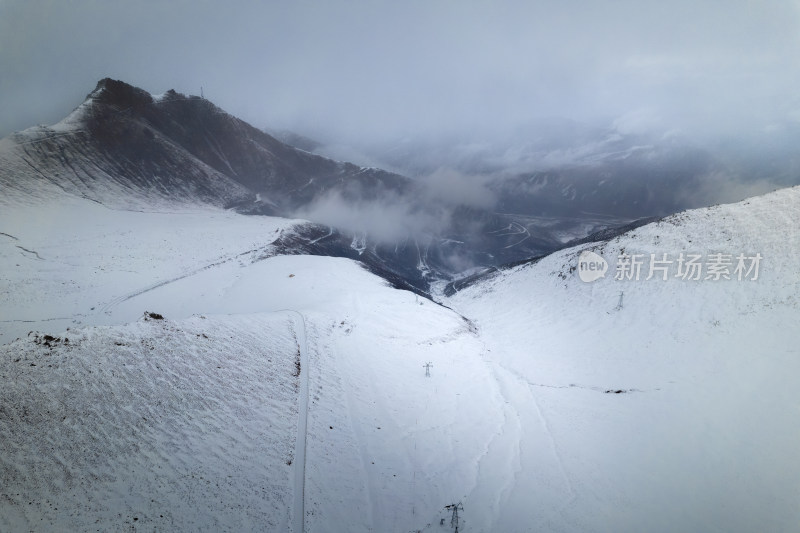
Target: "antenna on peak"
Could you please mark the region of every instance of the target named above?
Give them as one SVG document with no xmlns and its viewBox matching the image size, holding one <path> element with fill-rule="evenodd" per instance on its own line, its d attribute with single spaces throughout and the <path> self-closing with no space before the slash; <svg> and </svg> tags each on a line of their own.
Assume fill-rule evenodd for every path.
<svg viewBox="0 0 800 533">
<path fill-rule="evenodd" d="M 201 92 L 200 90 L 201 94 L 201 98 L 204 99 L 204 94 L 202 84 L 201 86 Z"/>
</svg>

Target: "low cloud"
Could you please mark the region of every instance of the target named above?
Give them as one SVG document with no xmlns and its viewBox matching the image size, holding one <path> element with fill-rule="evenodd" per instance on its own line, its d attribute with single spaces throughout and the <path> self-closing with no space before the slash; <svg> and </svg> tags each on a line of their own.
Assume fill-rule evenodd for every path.
<svg viewBox="0 0 800 533">
<path fill-rule="evenodd" d="M 647 108 L 643 108 L 627 112 L 613 121 L 613 129 L 622 135 L 640 135 L 658 132 L 664 128 L 662 119 L 654 110 Z"/>
<path fill-rule="evenodd" d="M 315 200 L 308 205 L 297 210 L 293 215 L 300 218 L 327 225 L 355 234 L 366 234 L 373 239 L 382 243 L 402 241 L 410 237 L 415 237 L 435 231 L 443 221 L 406 198 L 393 194 L 386 194 L 377 199 L 372 200 L 347 198 L 337 191 L 333 191 Z"/>
<path fill-rule="evenodd" d="M 488 209 L 493 207 L 497 200 L 496 195 L 487 186 L 488 180 L 486 176 L 469 175 L 450 168 L 441 168 L 420 180 L 425 188 L 427 198 L 452 206 L 462 205 L 469 207 Z"/>
</svg>

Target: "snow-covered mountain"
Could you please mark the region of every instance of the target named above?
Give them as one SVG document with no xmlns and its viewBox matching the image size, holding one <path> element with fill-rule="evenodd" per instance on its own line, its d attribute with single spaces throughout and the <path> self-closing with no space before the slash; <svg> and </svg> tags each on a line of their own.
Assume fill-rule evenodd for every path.
<svg viewBox="0 0 800 533">
<path fill-rule="evenodd" d="M 170 91 L 156 96 L 120 81 L 106 78 L 100 81 L 83 103 L 61 122 L 51 127 L 40 126 L 15 134 L 4 140 L 2 185 L 10 189 L 49 186 L 112 205 L 144 198 L 150 206 L 154 200 L 197 202 L 224 206 L 239 205 L 244 209 L 284 213 L 324 192 L 337 187 L 357 188 L 373 195 L 383 190 L 398 190 L 408 186 L 408 178 L 326 159 L 291 147 L 223 111 L 207 100 Z"/>
<path fill-rule="evenodd" d="M 508 484 L 496 503 L 487 531 L 794 531 L 800 523 L 797 501 L 800 497 L 800 393 L 797 386 L 800 356 L 796 338 L 800 309 L 800 188 L 789 188 L 739 203 L 680 213 L 606 241 L 581 245 L 511 269 L 491 272 L 445 301 L 476 323 L 490 363 L 506 400 L 509 431 L 514 431 L 515 445 L 508 448 L 503 478 Z M 588 283 L 580 280 L 580 255 L 589 250 L 609 263 L 605 276 Z M 687 266 L 692 256 L 697 256 L 698 272 Z M 640 276 L 631 266 L 641 262 Z"/>
<path fill-rule="evenodd" d="M 140 209 L 174 205 L 227 207 L 243 213 L 310 219 L 320 225 L 305 227 L 304 238 L 295 243 L 308 253 L 356 258 L 393 280 L 427 290 L 430 281 L 452 278 L 469 267 L 504 264 L 557 250 L 572 240 L 630 223 L 636 216 L 589 212 L 567 217 L 562 211 L 549 212 L 540 204 L 520 202 L 520 184 L 492 190 L 460 180 L 440 181 L 436 187 L 390 172 L 328 159 L 288 145 L 220 109 L 207 100 L 170 91 L 158 96 L 120 81 L 104 78 L 72 113 L 56 125 L 33 127 L 0 140 L 0 186 L 6 195 L 17 192 L 39 199 L 68 195 L 86 198 L 107 206 Z"/>
<path fill-rule="evenodd" d="M 794 332 L 798 321 L 800 188 L 786 189 L 737 204 L 685 212 L 601 242 L 586 243 L 476 280 L 439 304 L 395 288 L 348 258 L 285 254 L 285 246 L 308 227 L 304 221 L 236 213 L 211 204 L 162 202 L 155 208 L 138 202 L 136 211 L 69 195 L 25 191 L 5 189 L 0 212 L 0 340 L 0 442 L 0 529 L 7 531 L 119 530 L 196 531 L 451 531 L 452 505 L 461 503 L 459 531 L 793 531 L 800 520 L 796 503 L 800 497 L 800 399 L 795 376 L 800 367 Z M 624 280 L 613 280 L 621 253 L 673 260 L 668 280 L 654 279 Z M 701 254 L 705 267 L 715 254 L 731 255 L 730 280 L 675 279 L 680 254 Z M 605 277 L 588 284 L 579 280 L 578 257 L 590 249 L 610 263 Z M 761 257 L 757 280 L 752 271 L 737 280 L 737 255 Z"/>
<path fill-rule="evenodd" d="M 0 202 L 12 205 L 21 197 L 23 202 L 43 202 L 66 197 L 82 197 L 112 208 L 151 211 L 155 209 L 223 207 L 250 214 L 269 214 L 289 217 L 303 205 L 329 195 L 344 198 L 391 198 L 409 189 L 413 182 L 399 175 L 326 159 L 289 146 L 219 109 L 207 100 L 170 91 L 155 96 L 123 82 L 103 78 L 80 106 L 57 125 L 33 127 L 0 140 L 0 185 L 4 194 Z M 381 247 L 379 243 L 361 244 L 366 238 L 325 225 L 306 224 L 293 233 L 282 253 L 311 253 L 358 258 L 393 282 L 407 285 L 428 286 L 417 266 L 421 261 L 417 245 Z"/>
</svg>

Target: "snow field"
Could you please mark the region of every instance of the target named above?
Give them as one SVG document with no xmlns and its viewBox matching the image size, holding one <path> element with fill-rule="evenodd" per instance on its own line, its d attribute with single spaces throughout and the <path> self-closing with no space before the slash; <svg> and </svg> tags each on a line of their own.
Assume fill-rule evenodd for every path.
<svg viewBox="0 0 800 533">
<path fill-rule="evenodd" d="M 42 427 L 54 426 L 48 453 L 28 451 L 35 434 L 18 418 L 7 420 L 9 452 L 3 456 L 16 491 L 1 514 L 21 527 L 114 529 L 126 525 L 163 530 L 295 530 L 296 494 L 304 490 L 305 531 L 405 531 L 437 524 L 444 506 L 461 500 L 475 489 L 480 466 L 502 421 L 502 401 L 483 357 L 484 348 L 467 321 L 451 311 L 406 292 L 397 291 L 350 260 L 322 257 L 270 256 L 270 243 L 283 231 L 291 231 L 291 221 L 237 215 L 208 209 L 150 213 L 112 210 L 80 199 L 20 208 L 0 213 L 0 231 L 7 233 L 0 258 L 10 267 L 1 289 L 14 305 L 3 308 L 2 339 L 23 338 L 4 347 L 9 403 L 18 390 L 38 391 L 34 398 L 23 394 L 20 409 L 39 413 Z M 94 341 L 51 349 L 81 354 L 70 363 L 89 370 L 96 358 L 113 377 L 100 383 L 97 371 L 79 379 L 77 368 L 61 410 L 85 411 L 102 396 L 101 410 L 67 432 L 61 428 L 57 411 L 40 407 L 41 402 L 54 402 L 67 378 L 56 374 L 35 386 L 18 371 L 17 353 L 44 349 L 25 336 L 30 330 Z M 299 415 L 297 378 L 276 367 L 255 368 L 265 351 L 282 353 L 284 363 L 302 345 L 310 388 L 305 476 L 294 459 Z M 151 411 L 161 409 L 176 387 L 194 391 L 193 404 L 166 404 L 165 424 L 154 437 L 126 431 Z M 251 425 L 236 432 L 239 402 L 277 433 L 264 436 Z M 210 380 L 221 357 L 228 357 L 239 352 L 238 374 L 216 382 Z M 68 442 L 90 442 L 103 462 L 88 469 Z M 251 385 L 246 394 L 239 389 L 251 373 L 257 381 L 292 385 L 292 396 Z M 66 468 L 79 487 L 50 487 L 42 478 Z M 195 487 L 200 476 L 224 488 L 225 495 Z M 140 322 L 144 310 L 163 314 L 169 320 Z M 178 382 L 159 381 L 161 369 L 170 367 Z M 433 362 L 432 377 L 425 378 L 423 363 Z M 238 338 L 248 339 L 245 345 L 228 346 Z M 168 336 L 191 337 L 182 344 Z M 140 451 L 123 456 L 119 449 Z"/>
<path fill-rule="evenodd" d="M 9 342 L 33 329 L 57 331 L 83 324 L 118 324 L 107 317 L 106 312 L 133 293 L 221 264 L 250 262 L 254 256 L 265 252 L 282 231 L 289 231 L 295 221 L 266 217 L 247 217 L 213 208 L 180 208 L 170 212 L 151 212 L 115 210 L 81 199 L 66 197 L 59 201 L 49 200 L 35 206 L 21 204 L 3 207 L 0 213 L 0 292 L 3 304 L 0 308 L 0 342 Z M 138 309 L 125 317 L 125 321 L 137 320 L 144 309 Z"/>
<path fill-rule="evenodd" d="M 0 291 L 4 299 L 0 335 L 4 343 L 0 361 L 3 452 L 0 456 L 0 529 L 118 529 L 238 531 L 438 531 L 446 504 L 463 502 L 461 531 L 793 531 L 800 522 L 800 397 L 795 383 L 800 361 L 794 339 L 798 318 L 800 189 L 788 189 L 741 203 L 682 213 L 607 242 L 580 246 L 495 275 L 444 301 L 457 312 L 390 287 L 349 259 L 272 255 L 271 242 L 294 222 L 207 209 L 152 213 L 112 210 L 84 200 L 12 205 L 0 212 Z M 616 257 L 623 249 L 628 253 L 762 253 L 758 281 L 613 280 Z M 583 284 L 573 268 L 582 249 L 592 249 L 611 263 L 605 279 Z M 296 461 L 301 401 L 309 379 L 305 469 Z M 70 343 L 38 340 L 30 329 L 70 338 Z M 141 320 L 144 309 L 163 314 L 169 320 Z M 305 511 L 297 527 L 298 493 Z M 303 363 L 299 377 L 295 363 L 299 349 Z"/>
<path fill-rule="evenodd" d="M 483 346 L 466 320 L 446 309 L 407 292 L 396 291 L 349 259 L 305 256 L 275 256 L 243 267 L 226 265 L 199 273 L 132 298 L 114 310 L 124 315 L 133 309 L 158 305 L 166 314 L 183 312 L 188 306 L 206 313 L 247 313 L 290 309 L 303 314 L 310 365 L 305 517 L 306 531 L 406 531 L 438 522 L 439 513 L 446 505 L 463 499 L 475 486 L 479 463 L 500 423 L 502 401 L 492 381 L 490 370 L 482 358 Z M 425 378 L 423 363 L 433 362 L 432 377 Z"/>
<path fill-rule="evenodd" d="M 734 204 L 678 214 L 605 243 L 587 245 L 553 254 L 536 264 L 517 267 L 467 289 L 446 302 L 475 321 L 498 369 L 500 381 L 530 436 L 520 439 L 523 475 L 517 479 L 514 496 L 501 507 L 503 518 L 493 530 L 624 531 L 793 531 L 800 521 L 796 503 L 800 498 L 800 394 L 795 382 L 800 362 L 795 336 L 799 317 L 800 241 L 795 221 L 800 219 L 800 189 L 794 188 Z M 679 252 L 763 254 L 759 280 L 686 281 L 678 278 L 614 281 L 616 257 L 623 249 L 629 254 L 669 253 L 675 259 Z M 582 249 L 592 249 L 610 262 L 606 277 L 592 283 L 582 283 L 573 268 Z M 617 310 L 620 292 L 624 292 L 623 308 Z"/>
<path fill-rule="evenodd" d="M 0 434 L 3 444 L 0 465 L 2 501 L 0 528 L 4 531 L 184 530 L 201 531 L 244 530 L 286 530 L 291 499 L 290 462 L 294 451 L 298 382 L 293 365 L 298 343 L 290 331 L 291 317 L 282 314 L 234 317 L 195 317 L 179 321 L 143 320 L 123 326 L 87 328 L 68 331 L 63 338 L 46 343 L 29 338 L 0 347 L 0 374 L 5 385 L 0 392 Z"/>
</svg>

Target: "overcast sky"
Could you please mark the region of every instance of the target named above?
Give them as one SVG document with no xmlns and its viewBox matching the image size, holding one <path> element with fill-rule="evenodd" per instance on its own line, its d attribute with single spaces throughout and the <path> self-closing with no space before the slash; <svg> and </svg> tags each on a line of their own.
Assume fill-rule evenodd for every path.
<svg viewBox="0 0 800 533">
<path fill-rule="evenodd" d="M 397 135 L 434 134 L 466 128 L 500 132 L 542 116 L 614 122 L 622 129 L 659 128 L 721 132 L 766 127 L 776 121 L 800 119 L 800 0 L 538 1 L 277 1 L 269 2 L 0 0 L 0 136 L 40 123 L 54 123 L 76 106 L 103 76 L 120 79 L 157 94 L 172 88 L 187 94 L 199 94 L 202 85 L 207 98 L 258 127 L 290 128 L 305 132 L 324 131 L 358 140 Z"/>
</svg>

